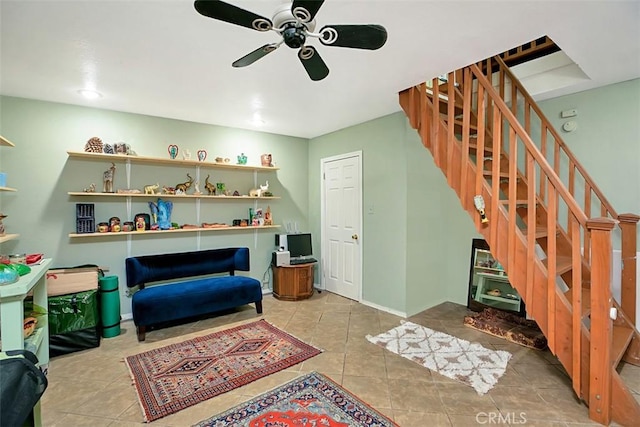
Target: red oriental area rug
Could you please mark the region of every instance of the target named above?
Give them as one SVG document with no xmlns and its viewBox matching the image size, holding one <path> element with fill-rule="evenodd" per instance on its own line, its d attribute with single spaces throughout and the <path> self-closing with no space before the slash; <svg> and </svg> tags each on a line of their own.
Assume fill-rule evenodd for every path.
<svg viewBox="0 0 640 427">
<path fill-rule="evenodd" d="M 292 366 L 319 354 L 320 350 L 301 341 L 263 320 L 254 322 L 131 356 L 126 357 L 125 361 L 131 373 L 143 412 L 145 421 L 150 422 L 239 387 L 271 374 Z"/>
<path fill-rule="evenodd" d="M 348 427 L 352 426 L 371 427 L 385 427 L 398 426 L 394 422 L 373 409 L 329 378 L 317 372 L 312 372 L 256 397 L 213 417 L 198 423 L 195 427 L 314 427 L 318 426 L 329 427 Z"/>
</svg>

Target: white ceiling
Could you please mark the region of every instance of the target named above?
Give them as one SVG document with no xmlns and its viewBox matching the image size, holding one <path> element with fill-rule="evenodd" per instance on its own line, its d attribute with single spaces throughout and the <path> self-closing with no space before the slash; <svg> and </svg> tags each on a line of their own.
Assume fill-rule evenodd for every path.
<svg viewBox="0 0 640 427">
<path fill-rule="evenodd" d="M 65 103 L 311 138 L 398 111 L 398 92 L 417 83 L 546 35 L 552 38 L 589 78 L 572 80 L 570 85 L 537 95 L 538 100 L 640 77 L 640 1 L 512 1 L 326 0 L 316 16 L 317 29 L 326 24 L 381 23 L 388 30 L 388 41 L 380 50 L 372 51 L 323 46 L 314 39 L 309 43 L 315 46 L 331 70 L 328 77 L 318 82 L 310 81 L 295 52 L 284 46 L 246 68 L 231 68 L 232 62 L 264 44 L 280 40 L 275 32 L 262 33 L 198 15 L 191 0 L 145 0 L 127 1 L 83 0 L 65 1 L 1 0 L 0 94 Z M 235 5 L 270 18 L 282 0 L 228 0 Z M 91 101 L 83 99 L 76 91 L 85 88 L 97 89 L 104 97 Z M 256 114 L 266 122 L 261 128 L 250 123 Z"/>
</svg>

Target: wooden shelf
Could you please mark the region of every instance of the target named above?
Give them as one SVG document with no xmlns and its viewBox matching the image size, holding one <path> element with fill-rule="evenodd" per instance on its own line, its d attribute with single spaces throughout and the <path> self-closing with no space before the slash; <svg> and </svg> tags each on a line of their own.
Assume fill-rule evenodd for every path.
<svg viewBox="0 0 640 427">
<path fill-rule="evenodd" d="M 152 236 L 166 234 L 205 232 L 227 231 L 231 230 L 236 231 L 253 230 L 272 229 L 279 228 L 281 225 L 273 225 L 271 226 L 248 226 L 244 227 L 238 226 L 230 226 L 211 228 L 176 229 L 168 230 L 157 230 L 140 232 L 136 231 L 126 232 L 86 233 L 73 233 L 69 234 L 69 238 L 92 238 L 115 237 L 127 235 L 142 236 Z"/>
<path fill-rule="evenodd" d="M 187 194 L 171 195 L 173 194 L 141 194 L 143 193 L 136 194 L 122 193 L 82 192 L 68 192 L 67 194 L 71 196 L 90 197 L 132 197 L 155 198 L 173 198 L 196 199 L 223 200 L 271 200 L 280 199 L 280 196 L 264 197 L 238 196 L 216 196 L 204 194 L 199 195 Z"/>
<path fill-rule="evenodd" d="M 66 151 L 70 158 L 76 158 L 96 160 L 112 162 L 130 161 L 131 163 L 148 164 L 180 165 L 181 166 L 202 166 L 212 168 L 235 170 L 256 171 L 274 171 L 280 169 L 276 167 L 245 165 L 241 165 L 229 163 L 222 163 L 193 160 L 186 160 L 178 158 L 174 159 L 155 157 L 133 156 L 85 152 Z"/>
<path fill-rule="evenodd" d="M 6 146 L 15 147 L 15 144 L 10 141 L 4 137 L 0 135 L 0 146 Z"/>
<path fill-rule="evenodd" d="M 17 189 L 9 187 L 1 187 L 0 185 L 0 191 L 12 192 L 16 192 L 17 190 Z"/>
<path fill-rule="evenodd" d="M 0 236 L 0 243 L 1 243 L 15 239 L 19 237 L 19 234 L 6 234 L 2 236 Z"/>
</svg>

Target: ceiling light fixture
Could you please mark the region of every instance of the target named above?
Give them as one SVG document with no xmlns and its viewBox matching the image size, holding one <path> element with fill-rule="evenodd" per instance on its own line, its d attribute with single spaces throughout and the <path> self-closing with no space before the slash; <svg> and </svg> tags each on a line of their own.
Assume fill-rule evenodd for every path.
<svg viewBox="0 0 640 427">
<path fill-rule="evenodd" d="M 80 89 L 82 90 L 78 90 L 78 93 L 86 98 L 91 100 L 101 98 L 102 94 L 94 90 L 88 89 Z"/>
</svg>

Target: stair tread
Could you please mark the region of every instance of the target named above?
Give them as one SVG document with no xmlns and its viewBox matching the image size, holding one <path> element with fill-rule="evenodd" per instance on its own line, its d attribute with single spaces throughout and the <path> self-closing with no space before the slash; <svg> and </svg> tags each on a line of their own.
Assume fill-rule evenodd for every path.
<svg viewBox="0 0 640 427">
<path fill-rule="evenodd" d="M 572 269 L 572 260 L 570 256 L 562 256 L 558 255 L 556 258 L 556 275 L 560 275 Z M 543 264 L 548 268 L 548 259 L 544 259 Z"/>
<path fill-rule="evenodd" d="M 612 366 L 615 367 L 618 365 L 627 349 L 628 344 L 629 344 L 634 333 L 634 329 L 626 325 L 618 325 L 614 324 L 613 327 L 612 352 L 611 354 Z"/>
<path fill-rule="evenodd" d="M 548 228 L 544 226 L 537 226 L 535 229 L 535 237 L 536 239 L 548 236 Z M 528 233 L 528 228 L 524 228 L 520 231 L 527 236 Z"/>
<path fill-rule="evenodd" d="M 586 288 L 581 288 L 581 296 L 582 316 L 585 317 L 590 313 L 591 308 L 590 289 Z M 573 293 L 573 288 L 570 288 L 564 295 L 570 303 L 572 303 Z"/>
</svg>

